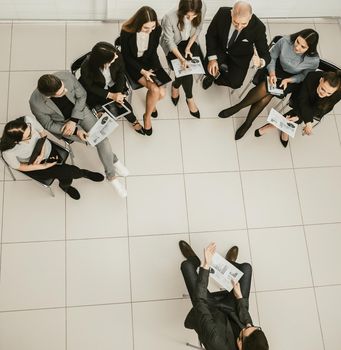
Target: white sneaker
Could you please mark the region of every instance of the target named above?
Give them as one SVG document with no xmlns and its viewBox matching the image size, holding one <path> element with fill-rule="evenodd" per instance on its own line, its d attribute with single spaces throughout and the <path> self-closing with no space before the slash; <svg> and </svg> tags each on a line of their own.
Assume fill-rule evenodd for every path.
<svg viewBox="0 0 341 350">
<path fill-rule="evenodd" d="M 130 173 L 128 169 L 118 160 L 115 164 L 114 162 L 114 167 L 118 175 L 125 177 L 129 175 Z"/>
<path fill-rule="evenodd" d="M 124 186 L 118 179 L 114 179 L 114 180 L 109 181 L 115 189 L 119 196 L 123 198 L 127 197 L 127 192 Z"/>
</svg>

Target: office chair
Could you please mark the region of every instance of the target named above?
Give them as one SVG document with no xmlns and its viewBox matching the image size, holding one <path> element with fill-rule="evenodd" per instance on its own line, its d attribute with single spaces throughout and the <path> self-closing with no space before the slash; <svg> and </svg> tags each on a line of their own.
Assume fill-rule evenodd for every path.
<svg viewBox="0 0 341 350">
<path fill-rule="evenodd" d="M 25 175 L 39 183 L 40 185 L 49 190 L 50 193 L 52 197 L 56 197 L 51 187 L 52 183 L 54 182 L 55 178 L 52 178 L 43 180 L 39 180 L 35 178 L 31 175 L 31 172 L 25 172 L 18 170 L 17 171 Z M 69 151 L 68 149 L 63 147 L 55 142 L 51 140 L 49 140 L 53 146 L 57 149 L 58 153 L 62 160 L 63 165 L 66 161 L 69 155 Z M 16 179 L 12 170 L 3 157 L 3 155 L 1 152 L 1 158 L 5 166 L 10 174 L 12 178 L 12 180 L 16 181 Z"/>
<path fill-rule="evenodd" d="M 257 69 L 256 73 L 253 76 L 247 84 L 243 90 L 238 97 L 239 97 L 239 100 L 242 97 L 251 84 L 252 83 L 255 85 L 257 85 L 262 74 L 262 69 Z M 276 35 L 271 41 L 269 45 L 269 52 L 273 47 L 282 37 L 281 35 Z"/>
</svg>

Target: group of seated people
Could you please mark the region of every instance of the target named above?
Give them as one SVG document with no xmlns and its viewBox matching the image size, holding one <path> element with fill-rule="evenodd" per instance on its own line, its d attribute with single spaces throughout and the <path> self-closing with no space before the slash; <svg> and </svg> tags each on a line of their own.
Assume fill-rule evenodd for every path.
<svg viewBox="0 0 341 350">
<path fill-rule="evenodd" d="M 284 96 L 290 93 L 292 110 L 285 114 L 288 120 L 298 123 L 305 122 L 304 132 L 310 136 L 314 118 L 321 118 L 330 111 L 341 98 L 341 74 L 338 70 L 331 72 L 318 71 L 319 57 L 317 50 L 319 35 L 314 29 L 305 29 L 277 41 L 270 50 L 267 42 L 265 26 L 252 12 L 252 6 L 246 1 L 237 1 L 233 7 L 221 7 L 211 21 L 206 34 L 207 57 L 203 58 L 198 42 L 206 11 L 206 5 L 200 0 L 180 0 L 178 7 L 165 15 L 160 24 L 155 11 L 146 5 L 142 7 L 122 25 L 119 41 L 120 49 L 108 42 L 98 42 L 81 64 L 79 81 L 69 72 L 58 72 L 41 76 L 38 81 L 37 88 L 31 95 L 29 102 L 32 113 L 38 119 L 33 122 L 31 117 L 22 117 L 8 123 L 4 130 L 0 145 L 3 157 L 10 167 L 23 171 L 28 171 L 39 179 L 56 178 L 60 180 L 60 187 L 74 199 L 79 199 L 81 194 L 71 185 L 72 179 L 85 175 L 92 179 L 101 180 L 98 175 L 90 175 L 89 171 L 58 164 L 54 161 L 56 152 L 48 141 L 33 164 L 28 165 L 27 160 L 39 137 L 47 131 L 59 138 L 86 143 L 87 133 L 98 120 L 90 110 L 111 101 L 125 105 L 131 112 L 125 116 L 137 133 L 148 136 L 152 134 L 151 118 L 158 117 L 157 102 L 165 97 L 165 88 L 156 84 L 152 78 L 161 65 L 157 50 L 160 42 L 172 70 L 171 60 L 178 59 L 184 70 L 189 66 L 188 60 L 195 56 L 202 58 L 206 72 L 202 87 L 207 90 L 213 83 L 237 89 L 243 85 L 251 60 L 258 71 L 258 82 L 239 103 L 221 111 L 218 117 L 227 118 L 250 105 L 246 120 L 235 133 L 235 140 L 242 138 L 257 117 L 274 96 L 267 91 L 266 81 L 268 76 L 271 84 L 276 84 L 277 79 L 281 79 L 280 87 L 284 89 Z M 126 176 L 130 173 L 112 151 L 110 141 L 106 138 L 95 146 L 107 178 L 121 197 L 127 197 L 127 192 L 123 184 L 118 180 L 117 175 Z M 193 96 L 193 74 L 173 79 L 170 99 L 176 107 L 180 97 L 180 86 L 184 90 L 189 113 L 196 118 L 200 118 L 200 113 Z M 139 122 L 127 100 L 127 75 L 136 83 L 147 88 L 143 127 Z M 255 131 L 255 136 L 259 137 L 274 128 L 271 124 L 267 124 Z M 288 143 L 288 135 L 282 132 L 279 139 L 285 148 Z"/>
<path fill-rule="evenodd" d="M 172 70 L 171 60 L 178 59 L 184 70 L 189 66 L 188 60 L 195 56 L 201 57 L 206 73 L 202 83 L 204 89 L 208 89 L 213 83 L 237 89 L 243 85 L 251 60 L 258 71 L 258 82 L 240 102 L 219 112 L 220 119 L 229 117 L 250 105 L 246 120 L 235 133 L 235 140 L 242 138 L 257 117 L 273 98 L 266 88 L 267 77 L 273 85 L 279 78 L 285 95 L 291 94 L 291 110 L 285 114 L 288 120 L 305 124 L 304 133 L 311 135 L 314 118 L 321 118 L 330 111 L 341 98 L 341 74 L 338 70 L 330 72 L 318 71 L 320 59 L 317 50 L 319 35 L 314 29 L 305 29 L 279 39 L 269 51 L 265 26 L 252 12 L 251 4 L 243 1 L 236 2 L 233 7 L 221 7 L 209 25 L 206 36 L 207 57 L 203 58 L 198 39 L 205 19 L 206 5 L 200 0 L 180 0 L 178 7 L 165 15 L 160 24 L 155 10 L 145 5 L 121 26 L 120 49 L 108 42 L 98 42 L 81 64 L 79 81 L 71 72 L 58 72 L 41 76 L 28 102 L 34 117 L 24 116 L 8 122 L 4 129 L 0 144 L 1 154 L 9 166 L 23 172 L 30 172 L 33 178 L 42 180 L 50 178 L 58 178 L 60 188 L 74 199 L 79 199 L 80 195 L 76 188 L 71 186 L 73 179 L 84 178 L 97 182 L 105 180 L 102 174 L 72 165 L 58 163 L 59 153 L 48 139 L 33 164 L 27 164 L 38 140 L 49 132 L 60 139 L 85 142 L 89 131 L 97 121 L 92 109 L 111 101 L 127 106 L 131 112 L 125 116 L 137 134 L 148 136 L 152 134 L 152 118 L 158 117 L 157 104 L 165 95 L 165 88 L 156 84 L 153 79 L 154 73 L 161 65 L 157 50 L 160 43 Z M 251 268 L 248 264 L 236 264 L 236 246 L 227 255 L 227 259 L 237 265 L 245 273 L 240 283 L 236 284 L 232 294 L 207 294 L 209 267 L 216 245 L 210 245 L 205 251 L 205 258 L 198 276 L 196 270 L 201 262 L 187 243 L 182 241 L 179 247 L 187 260 L 181 266 L 194 307 L 186 320 L 186 327 L 195 329 L 207 350 L 250 349 L 268 349 L 267 340 L 259 327 L 253 326 L 248 310 L 248 298 L 250 290 Z M 106 138 L 95 146 L 107 179 L 121 197 L 127 197 L 127 191 L 116 176 L 128 176 L 129 172 L 113 152 L 110 141 Z M 193 74 L 173 79 L 170 99 L 175 107 L 179 102 L 181 86 L 184 92 L 189 112 L 194 118 L 200 118 L 200 112 L 193 96 Z M 127 101 L 127 74 L 134 81 L 147 89 L 143 125 L 139 123 L 131 105 Z M 254 131 L 259 138 L 273 128 L 270 123 Z M 282 132 L 279 139 L 285 148 L 288 143 L 288 135 Z"/>
</svg>

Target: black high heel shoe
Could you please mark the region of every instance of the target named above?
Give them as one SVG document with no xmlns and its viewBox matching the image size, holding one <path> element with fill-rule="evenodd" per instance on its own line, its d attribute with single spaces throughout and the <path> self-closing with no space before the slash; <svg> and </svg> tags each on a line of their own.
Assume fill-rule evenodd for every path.
<svg viewBox="0 0 341 350">
<path fill-rule="evenodd" d="M 257 129 L 254 131 L 254 136 L 257 137 L 261 137 L 262 135 L 262 133 L 261 135 L 259 131 L 260 129 L 261 128 Z"/>
<path fill-rule="evenodd" d="M 189 108 L 190 115 L 191 113 L 191 115 L 196 118 L 200 118 L 200 112 L 198 109 L 196 112 L 192 112 Z M 188 104 L 188 100 L 186 98 L 186 100 L 187 106 Z M 188 106 L 188 108 L 190 107 Z"/>
<path fill-rule="evenodd" d="M 280 139 L 281 143 L 285 149 L 287 147 L 288 143 L 289 140 L 283 140 L 281 136 L 282 136 L 282 131 L 280 134 Z"/>
<path fill-rule="evenodd" d="M 140 134 L 143 135 L 145 135 L 144 128 L 143 129 L 142 125 L 140 129 L 135 129 L 135 125 L 136 126 L 141 124 L 136 120 L 132 125 L 135 131 Z"/>
<path fill-rule="evenodd" d="M 156 109 L 155 111 L 151 113 L 151 115 L 153 118 L 157 118 L 158 116 L 158 112 Z"/>
<path fill-rule="evenodd" d="M 175 98 L 174 99 L 171 95 L 172 104 L 173 102 L 174 106 L 177 106 L 180 96 L 179 96 Z"/>
<path fill-rule="evenodd" d="M 148 136 L 152 135 L 152 127 L 149 129 L 147 129 L 143 128 L 144 134 Z M 145 118 L 145 113 L 143 116 L 143 121 Z"/>
</svg>

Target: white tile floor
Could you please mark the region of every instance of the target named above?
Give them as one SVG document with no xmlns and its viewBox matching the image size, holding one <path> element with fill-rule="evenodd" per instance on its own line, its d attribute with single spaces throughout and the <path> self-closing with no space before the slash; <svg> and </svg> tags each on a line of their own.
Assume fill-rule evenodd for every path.
<svg viewBox="0 0 341 350">
<path fill-rule="evenodd" d="M 205 92 L 195 83 L 195 95 L 202 114 L 201 121 L 190 117 L 182 94 L 178 108 L 173 107 L 168 96 L 159 106 L 160 117 L 153 121 L 154 134 L 148 138 L 134 133 L 125 121 L 110 138 L 114 150 L 130 169 L 132 174 L 126 181 L 129 194 L 127 200 L 119 200 L 107 183 L 95 184 L 80 180 L 76 182 L 83 198 L 78 202 L 72 201 L 56 188 L 56 198 L 52 197 L 35 183 L 22 176 L 14 183 L 0 164 L 1 256 L 0 299 L 0 348 L 6 350 L 32 349 L 37 350 L 106 350 L 117 348 L 127 350 L 186 349 L 185 342 L 197 339 L 194 332 L 184 329 L 183 322 L 191 302 L 181 297 L 186 291 L 179 268 L 182 258 L 177 246 L 179 239 L 189 240 L 200 256 L 204 246 L 214 239 L 222 255 L 233 243 L 240 246 L 240 261 L 252 262 L 254 270 L 250 310 L 256 324 L 260 324 L 266 332 L 272 349 L 330 350 L 338 349 L 341 329 L 341 144 L 341 104 L 315 129 L 312 137 L 298 136 L 283 149 L 275 133 L 256 140 L 252 131 L 264 123 L 265 111 L 243 140 L 234 142 L 234 130 L 242 123 L 245 111 L 228 120 L 219 120 L 216 113 L 237 100 L 238 92 L 230 97 L 228 89 L 215 86 Z M 102 40 L 114 41 L 118 34 L 118 24 L 87 22 L 2 22 L 0 26 L 0 129 L 8 119 L 29 113 L 28 99 L 38 77 L 45 72 L 69 68 L 70 62 L 90 49 L 95 42 Z M 341 66 L 341 30 L 337 23 L 311 19 L 307 20 L 265 20 L 269 37 L 310 27 L 319 31 L 321 38 L 319 49 L 322 57 Z M 76 163 L 83 167 L 102 169 L 94 151 L 75 144 Z M 133 104 L 138 115 L 143 116 L 144 91 L 134 93 Z"/>
</svg>

